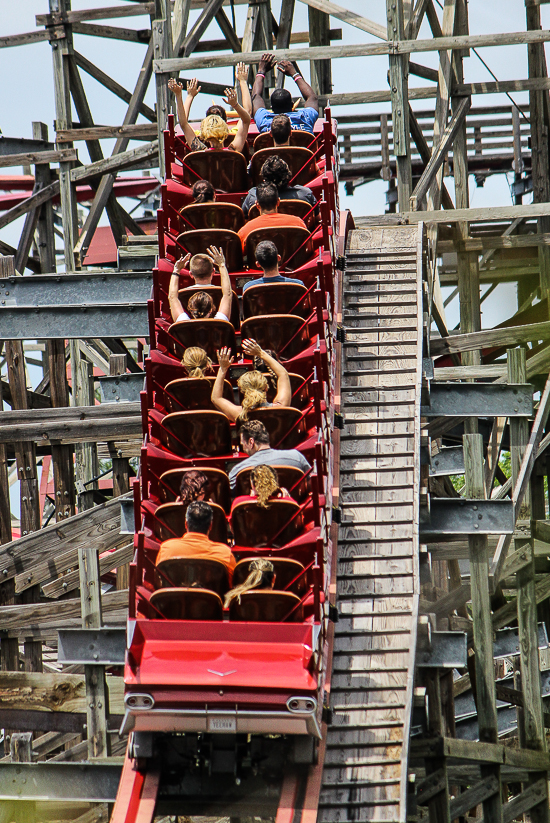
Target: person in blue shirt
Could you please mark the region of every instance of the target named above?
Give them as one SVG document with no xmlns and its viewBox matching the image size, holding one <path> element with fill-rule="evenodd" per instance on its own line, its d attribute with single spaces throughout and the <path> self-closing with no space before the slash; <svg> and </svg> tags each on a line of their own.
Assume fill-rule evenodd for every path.
<svg viewBox="0 0 550 823">
<path fill-rule="evenodd" d="M 283 88 L 274 90 L 270 97 L 271 111 L 267 110 L 263 95 L 265 74 L 274 67 L 276 61 L 273 55 L 265 52 L 260 60 L 252 92 L 252 101 L 254 121 L 260 132 L 270 131 L 273 118 L 279 114 L 286 114 L 289 118 L 293 129 L 303 130 L 313 133 L 313 127 L 319 115 L 318 100 L 310 85 L 303 79 L 296 64 L 286 60 L 280 61 L 277 65 L 278 70 L 291 77 L 296 83 L 305 103 L 305 107 L 294 111 L 292 97 L 289 91 Z"/>
<path fill-rule="evenodd" d="M 255 255 L 256 263 L 263 271 L 263 276 L 248 282 L 243 286 L 243 294 L 247 288 L 253 285 L 265 283 L 277 283 L 281 282 L 303 285 L 303 281 L 296 279 L 282 276 L 279 272 L 278 266 L 281 261 L 281 257 L 278 253 L 276 245 L 271 241 L 261 241 L 256 247 Z"/>
</svg>

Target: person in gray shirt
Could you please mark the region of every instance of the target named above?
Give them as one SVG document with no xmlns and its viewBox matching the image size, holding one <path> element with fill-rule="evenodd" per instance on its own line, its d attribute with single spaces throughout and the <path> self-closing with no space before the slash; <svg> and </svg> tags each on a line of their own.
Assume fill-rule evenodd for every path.
<svg viewBox="0 0 550 823">
<path fill-rule="evenodd" d="M 229 474 L 230 488 L 235 489 L 237 474 L 244 469 L 260 465 L 287 466 L 295 467 L 305 472 L 311 468 L 310 464 L 302 454 L 296 449 L 275 449 L 270 447 L 270 439 L 268 431 L 260 421 L 252 420 L 244 422 L 239 431 L 241 449 L 249 456 L 234 467 Z"/>
</svg>

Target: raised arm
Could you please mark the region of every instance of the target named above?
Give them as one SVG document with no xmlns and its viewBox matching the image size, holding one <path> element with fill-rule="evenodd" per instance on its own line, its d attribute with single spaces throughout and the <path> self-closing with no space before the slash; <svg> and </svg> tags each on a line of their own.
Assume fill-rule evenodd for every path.
<svg viewBox="0 0 550 823">
<path fill-rule="evenodd" d="M 200 91 L 197 78 L 193 78 L 187 82 L 187 95 L 183 103 L 185 114 L 188 121 L 190 117 L 190 112 L 192 103 L 194 99 Z"/>
<path fill-rule="evenodd" d="M 264 53 L 258 65 L 258 72 L 256 75 L 252 91 L 252 107 L 253 115 L 257 114 L 257 111 L 265 107 L 265 102 L 263 96 L 265 74 L 272 69 L 276 59 L 269 53 Z"/>
<path fill-rule="evenodd" d="M 295 80 L 296 83 L 304 100 L 305 106 L 315 109 L 317 112 L 319 111 L 318 100 L 317 96 L 309 84 L 302 77 L 298 68 L 297 64 L 286 60 L 282 60 L 277 64 L 278 69 L 282 71 L 288 76 Z"/>
<path fill-rule="evenodd" d="M 232 421 L 236 420 L 242 412 L 242 407 L 235 404 L 223 397 L 223 391 L 224 381 L 233 359 L 229 348 L 222 348 L 217 353 L 219 365 L 219 369 L 212 389 L 211 400 L 214 405 Z"/>
<path fill-rule="evenodd" d="M 242 349 L 248 356 L 253 357 L 257 356 L 261 358 L 277 377 L 277 393 L 273 402 L 274 405 L 291 406 L 292 393 L 289 375 L 284 366 L 262 349 L 256 341 L 251 338 L 242 341 Z"/>
<path fill-rule="evenodd" d="M 168 83 L 169 89 L 175 94 L 178 118 L 179 123 L 184 133 L 185 138 L 190 148 L 192 148 L 192 144 L 196 137 L 195 133 L 189 124 L 185 107 L 182 98 L 183 86 L 171 77 Z M 193 81 L 189 81 L 188 86 L 188 97 L 191 92 L 191 99 L 199 93 L 200 89 L 196 83 L 193 87 Z"/>
<path fill-rule="evenodd" d="M 187 254 L 185 258 L 182 257 L 175 263 L 173 272 L 170 279 L 168 295 L 170 309 L 173 322 L 176 322 L 180 316 L 185 311 L 179 298 L 179 276 L 182 269 L 186 267 L 192 255 Z"/>
<path fill-rule="evenodd" d="M 238 102 L 237 94 L 235 88 L 226 88 L 225 92 L 226 97 L 222 98 L 226 104 L 236 111 L 240 118 L 236 134 L 230 146 L 233 150 L 241 152 L 244 147 L 249 127 L 251 120 L 251 116 Z"/>
<path fill-rule="evenodd" d="M 236 66 L 236 75 L 241 91 L 242 107 L 247 111 L 250 116 L 252 116 L 252 103 L 250 91 L 248 83 L 248 75 L 249 67 L 241 62 Z"/>
<path fill-rule="evenodd" d="M 229 318 L 231 317 L 232 296 L 233 297 L 230 278 L 222 249 L 212 246 L 207 249 L 207 254 L 219 270 L 222 290 L 222 298 L 219 307 L 219 311 L 224 314 Z"/>
</svg>

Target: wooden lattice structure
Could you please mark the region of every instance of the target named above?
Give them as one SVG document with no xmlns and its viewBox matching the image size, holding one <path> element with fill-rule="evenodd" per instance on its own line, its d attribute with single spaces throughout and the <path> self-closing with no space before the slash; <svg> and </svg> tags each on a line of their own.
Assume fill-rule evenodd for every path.
<svg viewBox="0 0 550 823">
<path fill-rule="evenodd" d="M 421 439 L 409 425 L 420 484 L 394 482 L 394 498 L 376 499 L 392 532 L 391 504 L 420 547 L 399 555 L 411 567 L 406 626 L 389 623 L 417 643 L 416 670 L 408 647 L 399 670 L 412 685 L 399 705 L 400 755 L 390 745 L 398 721 L 380 701 L 361 724 L 391 731 L 365 756 L 337 737 L 351 702 L 339 692 L 328 742 L 336 754 L 324 776 L 318 820 L 423 820 L 548 821 L 548 747 L 550 594 L 548 465 L 550 389 L 550 231 L 549 80 L 544 50 L 550 32 L 540 29 L 540 0 L 526 0 L 526 31 L 483 36 L 470 31 L 466 0 L 445 0 L 442 13 L 432 0 L 387 0 L 384 25 L 326 0 L 307 0 L 309 32 L 293 32 L 294 0 L 281 0 L 276 21 L 269 0 L 249 3 L 243 33 L 234 28 L 224 0 L 157 0 L 89 10 L 71 10 L 70 0 L 50 0 L 33 33 L 0 38 L 0 48 L 48 39 L 52 47 L 56 132 L 51 144 L 45 124 L 33 123 L 33 141 L 10 139 L 0 147 L 0 166 L 34 165 L 33 192 L 0 215 L 0 230 L 24 214 L 24 227 L 16 249 L 0 240 L 0 330 L 7 378 L 0 383 L 0 399 L 12 408 L 0 413 L 0 726 L 5 729 L 0 820 L 58 819 L 55 814 L 84 823 L 107 819 L 126 741 L 115 735 L 123 709 L 121 679 L 101 665 L 58 662 L 58 629 L 124 628 L 132 538 L 120 526 L 120 509 L 125 510 L 141 438 L 139 399 L 148 334 L 146 307 L 156 240 L 119 203 L 118 171 L 162 168 L 162 137 L 170 107 L 167 77 L 257 60 L 263 51 L 275 49 L 278 57 L 310 62 L 312 87 L 339 122 L 340 175 L 349 189 L 381 177 L 388 183 L 390 214 L 356 220 L 347 263 L 364 277 L 386 265 L 384 233 L 407 226 L 407 260 L 423 293 L 423 378 L 417 412 Z M 143 42 L 144 57 L 131 92 L 74 49 L 73 33 Z M 528 77 L 506 82 L 464 83 L 463 60 L 471 48 L 515 44 L 528 49 Z M 368 76 L 368 57 L 388 56 L 389 87 L 356 93 L 332 86 L 331 60 L 340 59 Z M 469 178 L 514 172 L 514 204 L 470 209 Z M 83 70 L 128 105 L 122 124 L 96 126 L 80 77 Z M 116 270 L 87 269 L 86 258 L 104 210 L 118 251 Z M 482 328 L 482 302 L 503 282 L 517 283 L 517 302 L 499 328 Z M 368 365 L 366 357 L 361 377 L 346 375 L 359 393 L 374 392 L 382 410 L 382 387 L 395 386 L 394 403 L 404 403 L 395 370 Z M 396 569 L 386 557 L 357 572 L 350 560 L 339 584 L 357 573 L 387 594 L 381 608 L 389 611 Z M 377 297 L 364 312 L 345 295 L 341 325 L 350 331 L 381 310 Z M 529 91 L 529 105 L 484 106 L 481 94 Z M 341 545 L 359 540 L 345 508 L 355 501 L 353 486 L 341 494 Z M 331 45 L 342 37 L 329 18 L 378 39 L 354 45 Z M 15 540 L 9 501 L 13 475 L 20 488 L 20 537 Z M 395 320 L 391 334 L 396 359 L 408 340 L 407 320 Z M 34 790 L 22 780 L 20 763 L 38 761 L 41 784 Z M 90 208 L 81 228 L 77 218 L 78 188 L 87 185 Z M 444 305 L 459 300 L 460 328 L 448 329 Z M 26 367 L 38 363 L 44 376 L 35 391 L 29 391 Z M 415 500 L 414 515 L 403 515 L 399 489 L 407 487 Z M 75 782 L 65 791 L 58 780 L 57 761 L 64 761 Z M 439 52 L 438 70 L 417 64 L 422 52 Z M 146 32 L 130 28 L 131 17 L 147 13 L 152 21 Z M 92 163 L 79 165 L 74 146 L 85 139 Z M 418 356 L 403 383 L 414 393 Z M 101 139 L 117 137 L 111 157 L 104 157 Z M 392 434 L 379 424 L 387 412 L 374 417 L 380 442 Z M 156 111 L 144 102 L 154 75 Z M 101 595 L 99 578 L 113 571 L 110 590 Z M 409 88 L 409 75 L 425 78 L 431 86 Z M 110 460 L 109 483 L 101 477 L 100 460 Z M 209 95 L 222 94 L 222 85 L 202 82 Z M 344 648 L 355 628 L 336 631 Z M 317 814 L 317 803 L 301 812 L 310 823 Z M 392 117 L 371 108 L 391 101 Z M 69 764 L 86 760 L 78 781 Z M 102 403 L 95 405 L 95 378 L 100 377 Z M 63 240 L 63 265 L 55 248 L 56 233 Z M 509 477 L 498 460 L 509 451 Z M 462 492 L 449 478 L 466 475 Z M 224 36 L 210 40 L 214 20 Z M 376 630 L 364 630 L 364 651 Z M 201 10 L 195 23 L 188 24 L 191 9 Z M 358 108 L 338 117 L 339 105 Z M 396 317 L 407 316 L 406 296 Z M 445 302 L 440 287 L 454 287 Z M 379 452 L 377 470 L 388 471 Z M 397 427 L 394 452 L 402 446 Z M 79 120 L 72 123 L 71 99 Z M 532 189 L 534 203 L 522 203 Z"/>
</svg>

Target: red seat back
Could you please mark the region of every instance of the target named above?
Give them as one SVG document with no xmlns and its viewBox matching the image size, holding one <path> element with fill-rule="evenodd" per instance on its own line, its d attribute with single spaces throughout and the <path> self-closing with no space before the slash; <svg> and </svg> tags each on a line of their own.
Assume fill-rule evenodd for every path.
<svg viewBox="0 0 550 823">
<path fill-rule="evenodd" d="M 271 349 L 279 353 L 283 353 L 285 358 L 292 358 L 306 348 L 310 341 L 307 326 L 302 318 L 294 315 L 277 315 L 273 314 L 249 318 L 242 323 L 241 330 L 241 340 L 252 336 L 263 349 Z"/>
<path fill-rule="evenodd" d="M 198 409 L 208 409 L 217 410 L 211 400 L 211 393 L 215 378 L 210 376 L 205 378 L 182 378 L 170 382 L 165 388 L 166 409 L 170 412 Z M 223 393 L 224 398 L 232 402 L 234 401 L 233 390 L 229 381 L 224 380 Z"/>
<path fill-rule="evenodd" d="M 299 146 L 291 146 L 289 147 L 280 147 L 266 148 L 256 151 L 252 158 L 251 165 L 251 174 L 253 185 L 257 185 L 261 180 L 261 169 L 264 163 L 270 156 L 277 155 L 283 159 L 289 166 L 292 176 L 292 184 L 306 185 L 317 177 L 316 166 L 313 153 L 310 149 Z"/>
<path fill-rule="evenodd" d="M 187 311 L 187 306 L 192 295 L 197 292 L 204 292 L 210 295 L 217 310 L 218 310 L 223 296 L 223 291 L 221 286 L 210 285 L 208 286 L 194 285 L 183 289 L 180 289 L 178 295 L 184 309 Z M 239 330 L 240 326 L 239 301 L 237 295 L 233 292 L 232 297 L 230 321 L 235 330 Z"/>
<path fill-rule="evenodd" d="M 227 267 L 229 272 L 243 270 L 242 243 L 237 233 L 228 229 L 196 229 L 184 232 L 178 236 L 177 241 L 183 250 L 192 254 L 205 253 L 206 249 L 211 245 L 221 248 L 224 254 Z"/>
<path fill-rule="evenodd" d="M 161 541 L 182 537 L 186 530 L 185 518 L 188 505 L 175 501 L 161 504 L 155 511 L 151 524 L 154 535 Z M 212 527 L 209 538 L 215 542 L 226 543 L 228 539 L 227 528 L 227 521 L 224 509 L 215 503 L 210 503 L 213 513 Z M 188 585 L 183 583 L 178 583 L 174 581 L 174 585 Z"/>
<path fill-rule="evenodd" d="M 291 146 L 297 146 L 311 148 L 316 139 L 312 133 L 298 129 L 291 130 L 290 143 Z M 254 139 L 253 148 L 255 152 L 262 149 L 275 147 L 271 131 L 261 133 Z M 278 149 L 287 147 L 277 147 Z"/>
<path fill-rule="evenodd" d="M 181 231 L 185 232 L 192 229 L 226 229 L 237 232 L 244 224 L 244 216 L 241 208 L 234 204 L 215 201 L 204 203 L 194 203 L 179 210 L 182 217 L 181 224 Z"/>
<path fill-rule="evenodd" d="M 305 440 L 306 430 L 305 421 L 298 409 L 290 407 L 274 406 L 276 407 L 257 408 L 248 412 L 249 419 L 258 420 L 263 423 L 270 435 L 270 443 L 272 448 L 294 448 Z"/>
<path fill-rule="evenodd" d="M 248 188 L 247 162 L 241 153 L 231 150 L 214 151 L 210 150 L 187 153 L 183 161 L 183 179 L 186 184 L 192 186 L 199 179 L 205 179 L 212 183 L 217 192 L 245 192 Z"/>
<path fill-rule="evenodd" d="M 153 592 L 149 602 L 155 608 L 151 608 L 151 617 L 158 620 L 159 616 L 155 609 L 159 611 L 165 618 L 179 620 L 222 620 L 223 614 L 223 604 L 219 595 L 212 591 L 198 588 L 185 589 L 181 588 L 165 588 Z"/>
<path fill-rule="evenodd" d="M 280 548 L 296 537 L 303 527 L 303 513 L 297 503 L 291 499 L 275 499 L 270 501 L 267 509 L 260 506 L 255 502 L 244 501 L 235 505 L 232 510 L 231 515 L 235 544 L 240 546 Z"/>
<path fill-rule="evenodd" d="M 304 473 L 299 468 L 292 466 L 272 466 L 276 470 L 280 487 L 287 489 L 295 500 L 300 503 L 306 498 L 309 493 L 310 488 L 309 479 L 304 477 Z M 245 468 L 238 472 L 236 478 L 235 495 L 249 495 L 251 490 L 250 477 L 253 468 Z"/>
<path fill-rule="evenodd" d="M 271 590 L 254 590 L 240 595 L 240 603 L 238 598 L 233 599 L 229 607 L 230 615 L 230 620 L 252 622 L 303 622 L 303 608 L 300 602 L 300 598 L 290 592 Z"/>
<path fill-rule="evenodd" d="M 273 242 L 282 258 L 281 267 L 285 266 L 290 258 L 291 268 L 298 268 L 310 260 L 314 254 L 313 239 L 307 229 L 297 226 L 270 226 L 255 229 L 248 234 L 246 241 L 246 254 L 249 266 L 255 263 L 255 251 L 259 242 L 266 240 Z"/>
<path fill-rule="evenodd" d="M 204 349 L 210 358 L 215 360 L 217 351 L 222 347 L 229 347 L 234 355 L 236 350 L 235 330 L 231 323 L 221 319 L 207 318 L 206 319 L 192 320 L 174 323 L 168 328 L 169 342 L 176 357 L 181 358 L 185 349 L 194 345 Z"/>
<path fill-rule="evenodd" d="M 194 557 L 182 557 L 180 558 L 172 558 L 161 561 L 156 568 L 157 585 L 159 589 L 174 588 L 197 588 L 211 590 L 222 596 L 229 590 L 227 567 L 220 560 Z"/>
<path fill-rule="evenodd" d="M 225 415 L 218 411 L 211 411 L 197 411 L 177 412 L 166 415 L 158 427 L 154 425 L 152 429 L 153 434 L 172 452 L 183 457 L 194 456 L 211 457 L 227 455 L 231 453 L 231 438 L 229 421 Z"/>
<path fill-rule="evenodd" d="M 264 559 L 272 563 L 276 576 L 275 585 L 277 590 L 287 590 L 299 595 L 303 595 L 307 588 L 307 579 L 305 574 L 301 574 L 304 570 L 304 566 L 299 561 L 289 558 L 265 557 Z M 249 567 L 253 558 L 249 557 L 238 562 L 234 570 L 233 579 L 233 588 L 241 585 L 246 579 L 249 573 Z"/>
<path fill-rule="evenodd" d="M 311 313 L 311 299 L 304 285 L 280 282 L 278 283 L 260 283 L 249 286 L 243 294 L 243 316 L 246 318 L 260 315 L 275 314 L 291 314 L 307 316 Z"/>
<path fill-rule="evenodd" d="M 230 489 L 229 480 L 227 474 L 220 469 L 212 467 L 201 467 L 201 471 L 208 476 L 210 487 L 209 495 L 211 500 L 219 505 L 229 514 L 230 509 Z M 181 481 L 184 474 L 188 471 L 196 471 L 195 467 L 170 469 L 162 474 L 160 478 L 159 492 L 163 502 L 170 502 L 175 500 L 179 496 Z"/>
</svg>

